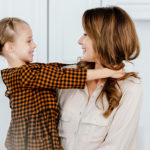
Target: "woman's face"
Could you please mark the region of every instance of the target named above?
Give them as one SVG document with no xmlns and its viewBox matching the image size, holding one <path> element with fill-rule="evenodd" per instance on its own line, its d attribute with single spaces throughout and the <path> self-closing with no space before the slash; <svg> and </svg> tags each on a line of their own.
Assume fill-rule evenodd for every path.
<svg viewBox="0 0 150 150">
<path fill-rule="evenodd" d="M 93 54 L 94 52 L 92 44 L 92 41 L 89 36 L 85 33 L 80 37 L 80 38 L 78 42 L 79 46 L 80 44 L 83 51 L 83 53 L 82 60 L 85 61 L 90 62 L 94 62 Z"/>
</svg>

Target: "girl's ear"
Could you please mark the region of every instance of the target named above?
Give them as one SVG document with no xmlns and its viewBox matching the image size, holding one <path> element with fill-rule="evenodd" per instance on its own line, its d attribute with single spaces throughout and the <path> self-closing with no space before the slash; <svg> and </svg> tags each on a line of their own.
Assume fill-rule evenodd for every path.
<svg viewBox="0 0 150 150">
<path fill-rule="evenodd" d="M 9 53 L 13 51 L 14 46 L 12 42 L 6 42 L 3 47 L 3 50 L 9 52 Z"/>
</svg>

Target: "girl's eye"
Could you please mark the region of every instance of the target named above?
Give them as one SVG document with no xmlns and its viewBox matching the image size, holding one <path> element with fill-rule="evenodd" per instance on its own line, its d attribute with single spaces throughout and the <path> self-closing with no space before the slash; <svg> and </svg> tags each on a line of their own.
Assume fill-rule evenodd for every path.
<svg viewBox="0 0 150 150">
<path fill-rule="evenodd" d="M 31 41 L 33 40 L 30 40 L 26 42 L 30 43 L 33 42 Z"/>
</svg>

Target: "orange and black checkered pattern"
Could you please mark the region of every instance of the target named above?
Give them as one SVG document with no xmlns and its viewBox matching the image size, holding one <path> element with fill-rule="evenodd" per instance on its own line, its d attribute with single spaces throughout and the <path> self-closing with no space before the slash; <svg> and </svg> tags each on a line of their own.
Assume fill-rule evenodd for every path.
<svg viewBox="0 0 150 150">
<path fill-rule="evenodd" d="M 57 95 L 56 90 L 62 88 L 84 88 L 86 80 L 86 69 L 81 69 L 77 70 L 77 69 L 62 68 L 63 64 L 55 63 L 44 64 L 40 63 L 34 63 L 32 64 L 25 65 L 21 67 L 2 70 L 1 72 L 3 80 L 7 87 L 6 96 L 10 99 L 11 115 L 11 120 L 5 144 L 8 150 L 62 150 L 62 149 L 58 135 L 58 130 L 57 128 L 59 116 L 59 107 L 57 101 Z"/>
</svg>

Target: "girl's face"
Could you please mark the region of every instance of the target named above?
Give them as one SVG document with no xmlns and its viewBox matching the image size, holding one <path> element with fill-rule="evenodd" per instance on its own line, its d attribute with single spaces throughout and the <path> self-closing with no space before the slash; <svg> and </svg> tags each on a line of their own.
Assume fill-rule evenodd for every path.
<svg viewBox="0 0 150 150">
<path fill-rule="evenodd" d="M 94 52 L 92 44 L 92 41 L 89 36 L 85 33 L 81 36 L 81 37 L 78 42 L 79 46 L 80 44 L 83 51 L 83 53 L 82 60 L 85 61 L 90 62 L 94 62 L 93 54 Z"/>
<path fill-rule="evenodd" d="M 32 33 L 31 29 L 28 25 L 24 24 L 21 24 L 17 26 L 17 31 L 14 42 L 13 43 L 13 54 L 15 57 L 17 59 L 23 63 L 30 62 L 34 61 L 33 60 L 33 55 L 34 57 L 33 53 L 35 48 L 36 48 L 36 44 L 34 42 L 32 38 Z"/>
</svg>

